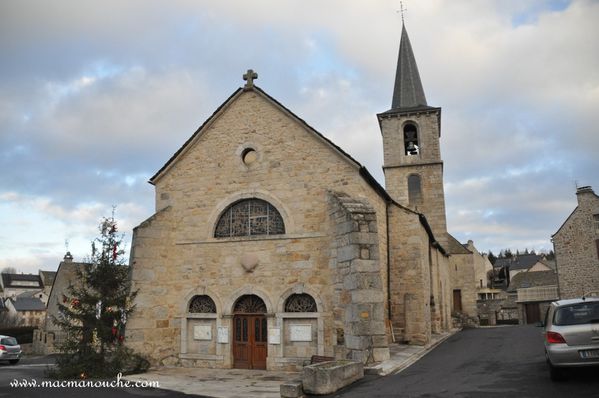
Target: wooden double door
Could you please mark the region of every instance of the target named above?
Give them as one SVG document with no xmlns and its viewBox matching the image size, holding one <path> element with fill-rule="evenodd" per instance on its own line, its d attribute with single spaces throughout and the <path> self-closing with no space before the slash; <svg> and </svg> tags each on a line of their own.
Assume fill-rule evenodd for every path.
<svg viewBox="0 0 599 398">
<path fill-rule="evenodd" d="M 233 340 L 233 356 L 235 368 L 252 369 L 266 369 L 267 345 L 267 320 L 264 314 L 236 314 L 233 319 L 233 329 L 234 333 Z"/>
</svg>

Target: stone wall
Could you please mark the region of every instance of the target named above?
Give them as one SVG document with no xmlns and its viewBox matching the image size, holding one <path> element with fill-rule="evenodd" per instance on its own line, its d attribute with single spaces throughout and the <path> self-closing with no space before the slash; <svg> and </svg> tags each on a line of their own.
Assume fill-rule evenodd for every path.
<svg viewBox="0 0 599 398">
<path fill-rule="evenodd" d="M 462 314 L 468 316 L 477 316 L 477 308 L 476 304 L 477 300 L 477 287 L 475 281 L 474 259 L 472 253 L 466 254 L 452 254 L 450 258 L 450 269 L 451 281 L 453 289 L 459 289 L 461 293 L 462 309 Z M 455 303 L 452 303 L 452 311 L 455 307 Z"/>
<path fill-rule="evenodd" d="M 599 198 L 590 187 L 583 187 L 578 189 L 577 194 L 578 205 L 558 231 L 553 237 L 559 282 L 560 295 L 562 299 L 581 297 L 582 295 L 592 292 L 599 295 L 599 232 L 593 218 L 594 215 L 599 215 Z"/>
<path fill-rule="evenodd" d="M 480 320 L 480 325 L 487 325 L 491 326 L 499 324 L 518 324 L 520 321 L 520 311 L 518 307 L 516 294 L 508 294 L 505 292 L 501 292 L 500 296 L 496 299 L 480 300 L 477 303 L 478 316 Z"/>
<path fill-rule="evenodd" d="M 368 203 L 350 197 L 342 193 L 331 194 L 331 215 L 336 236 L 334 255 L 331 259 L 331 265 L 335 271 L 335 294 L 333 299 L 335 327 L 344 329 L 344 345 L 337 348 L 347 353 L 338 352 L 335 354 L 360 362 L 388 360 L 389 354 L 385 321 L 385 288 L 382 283 L 379 250 L 379 237 L 376 212 Z"/>
<path fill-rule="evenodd" d="M 451 326 L 451 284 L 449 274 L 450 267 L 449 258 L 441 253 L 437 248 L 429 248 L 431 254 L 432 268 L 432 285 L 431 308 L 431 328 L 433 333 L 440 333 L 448 330 Z"/>
<path fill-rule="evenodd" d="M 416 344 L 425 344 L 430 341 L 431 333 L 431 271 L 429 238 L 425 230 L 421 225 L 417 214 L 397 206 L 389 206 L 390 252 L 391 270 L 390 274 L 391 290 L 391 318 L 397 339 Z"/>
</svg>

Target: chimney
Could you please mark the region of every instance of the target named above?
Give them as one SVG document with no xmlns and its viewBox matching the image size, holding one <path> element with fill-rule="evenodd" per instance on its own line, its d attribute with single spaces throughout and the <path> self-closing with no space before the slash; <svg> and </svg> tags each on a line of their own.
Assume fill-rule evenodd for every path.
<svg viewBox="0 0 599 398">
<path fill-rule="evenodd" d="M 578 204 L 580 206 L 588 199 L 590 195 L 595 195 L 593 189 L 589 186 L 582 186 L 584 187 L 579 187 L 576 192 Z"/>
<path fill-rule="evenodd" d="M 73 261 L 73 257 L 71 253 L 69 252 L 71 251 L 67 251 L 67 252 L 64 257 L 64 259 L 63 257 L 64 262 L 71 262 Z"/>
</svg>

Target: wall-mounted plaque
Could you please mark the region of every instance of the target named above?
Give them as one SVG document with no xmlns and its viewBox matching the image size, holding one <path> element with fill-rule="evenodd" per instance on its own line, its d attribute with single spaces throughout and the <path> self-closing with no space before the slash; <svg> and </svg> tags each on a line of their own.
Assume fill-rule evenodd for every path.
<svg viewBox="0 0 599 398">
<path fill-rule="evenodd" d="M 303 341 L 305 342 L 312 341 L 312 325 L 294 325 L 289 325 L 290 331 L 290 341 L 295 341 L 299 342 Z"/>
<path fill-rule="evenodd" d="M 271 344 L 281 344 L 280 329 L 281 328 L 271 328 L 269 329 L 268 330 L 268 343 Z"/>
<path fill-rule="evenodd" d="M 212 327 L 209 325 L 195 325 L 193 329 L 193 335 L 194 340 L 212 340 Z"/>
<path fill-rule="evenodd" d="M 217 342 L 222 344 L 226 344 L 229 343 L 229 328 L 227 327 L 218 327 L 217 334 Z"/>
</svg>

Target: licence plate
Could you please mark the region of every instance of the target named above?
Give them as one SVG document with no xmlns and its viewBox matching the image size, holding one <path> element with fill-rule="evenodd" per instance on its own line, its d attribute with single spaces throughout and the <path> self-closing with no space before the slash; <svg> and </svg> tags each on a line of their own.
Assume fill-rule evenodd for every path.
<svg viewBox="0 0 599 398">
<path fill-rule="evenodd" d="M 583 358 L 599 358 L 599 349 L 597 350 L 585 350 L 579 351 L 580 357 Z"/>
</svg>

